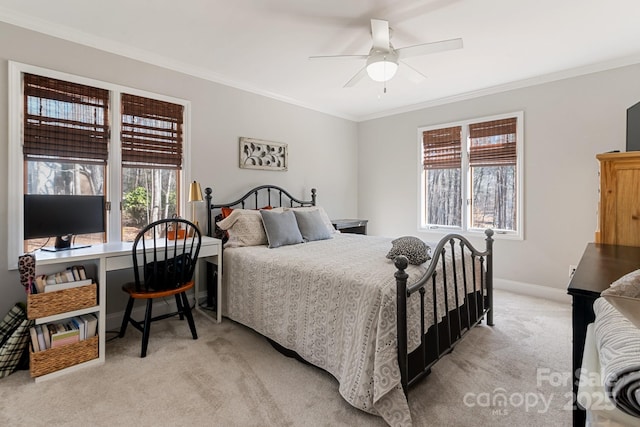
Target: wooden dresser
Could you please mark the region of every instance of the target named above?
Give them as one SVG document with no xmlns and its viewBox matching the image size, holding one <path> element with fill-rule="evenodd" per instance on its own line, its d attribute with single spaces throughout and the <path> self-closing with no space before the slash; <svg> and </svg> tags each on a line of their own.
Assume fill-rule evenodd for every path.
<svg viewBox="0 0 640 427">
<path fill-rule="evenodd" d="M 598 227 L 595 238 L 596 243 L 630 246 L 640 246 L 640 151 L 633 152 L 600 154 L 596 156 L 600 163 L 600 195 L 598 211 Z"/>
</svg>

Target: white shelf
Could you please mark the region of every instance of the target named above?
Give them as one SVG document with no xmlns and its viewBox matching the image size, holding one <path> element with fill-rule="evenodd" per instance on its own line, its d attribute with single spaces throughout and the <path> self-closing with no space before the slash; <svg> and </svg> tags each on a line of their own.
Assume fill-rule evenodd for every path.
<svg viewBox="0 0 640 427">
<path fill-rule="evenodd" d="M 35 321 L 36 324 L 42 324 L 52 322 L 77 316 L 90 313 L 96 313 L 100 311 L 100 305 L 95 305 L 97 306 L 90 307 L 83 309 L 66 312 L 44 317 L 38 318 Z"/>
</svg>

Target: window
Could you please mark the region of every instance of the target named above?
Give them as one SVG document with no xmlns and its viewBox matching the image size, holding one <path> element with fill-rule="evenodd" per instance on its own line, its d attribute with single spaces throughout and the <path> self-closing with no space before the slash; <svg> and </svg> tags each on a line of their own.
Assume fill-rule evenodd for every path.
<svg viewBox="0 0 640 427">
<path fill-rule="evenodd" d="M 15 269 L 19 254 L 47 244 L 47 238 L 24 241 L 23 202 L 25 194 L 70 195 L 102 195 L 106 201 L 106 232 L 75 236 L 75 244 L 133 240 L 139 229 L 157 219 L 181 214 L 185 207 L 183 183 L 189 183 L 188 128 L 190 105 L 187 101 L 149 93 L 108 83 L 9 61 L 9 205 L 14 207 L 8 211 L 9 223 L 17 225 L 8 229 L 8 265 Z"/>
<path fill-rule="evenodd" d="M 107 163 L 109 130 L 108 119 L 109 92 L 106 90 L 26 73 L 24 77 L 24 132 L 23 149 L 25 173 L 24 194 L 55 195 L 104 195 L 105 181 L 105 167 Z M 104 233 L 75 236 L 76 243 L 92 244 L 104 242 Z M 25 240 L 24 251 L 30 252 L 48 244 L 49 238 Z"/>
<path fill-rule="evenodd" d="M 122 175 L 122 241 L 133 241 L 139 230 L 152 222 L 162 218 L 168 218 L 178 213 L 176 201 L 180 198 L 177 191 L 180 187 L 180 172 L 182 165 L 182 140 L 183 106 L 171 103 L 123 93 L 121 97 L 122 110 L 121 119 Z"/>
<path fill-rule="evenodd" d="M 523 113 L 519 112 L 507 115 L 474 120 L 420 129 L 421 163 L 421 228 L 433 230 L 442 229 L 454 229 L 471 232 L 492 228 L 498 233 L 521 238 L 522 162 L 522 127 Z"/>
</svg>

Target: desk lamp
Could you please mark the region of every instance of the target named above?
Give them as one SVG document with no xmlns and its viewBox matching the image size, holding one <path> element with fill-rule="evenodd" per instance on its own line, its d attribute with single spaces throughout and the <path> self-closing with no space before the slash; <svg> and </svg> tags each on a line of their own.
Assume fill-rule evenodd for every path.
<svg viewBox="0 0 640 427">
<path fill-rule="evenodd" d="M 204 200 L 202 196 L 201 186 L 198 182 L 194 181 L 190 184 L 190 188 L 188 202 L 190 202 L 192 207 L 192 221 L 198 229 L 199 227 L 198 221 L 196 220 L 195 207 L 195 202 L 201 202 Z"/>
</svg>

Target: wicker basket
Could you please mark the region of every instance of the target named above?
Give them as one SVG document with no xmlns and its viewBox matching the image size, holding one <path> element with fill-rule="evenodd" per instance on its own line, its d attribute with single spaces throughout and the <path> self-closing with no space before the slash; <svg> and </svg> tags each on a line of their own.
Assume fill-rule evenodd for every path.
<svg viewBox="0 0 640 427">
<path fill-rule="evenodd" d="M 34 319 L 91 307 L 97 305 L 97 283 L 93 284 L 46 293 L 28 295 L 27 302 L 27 315 L 28 319 Z"/>
<path fill-rule="evenodd" d="M 44 375 L 75 365 L 94 359 L 98 358 L 98 335 L 86 340 L 64 346 L 37 352 L 30 351 L 30 371 L 31 377 L 38 377 Z"/>
</svg>

